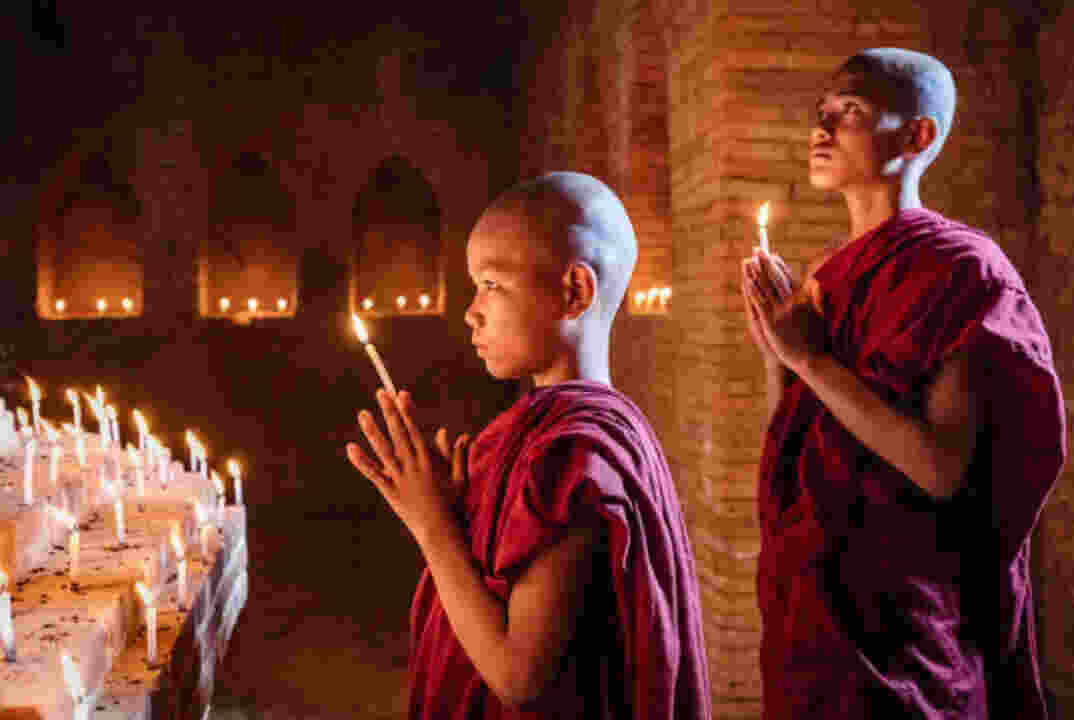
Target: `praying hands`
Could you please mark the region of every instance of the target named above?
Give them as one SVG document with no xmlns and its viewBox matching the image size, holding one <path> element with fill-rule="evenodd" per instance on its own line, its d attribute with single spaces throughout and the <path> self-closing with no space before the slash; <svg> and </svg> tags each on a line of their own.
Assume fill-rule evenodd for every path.
<svg viewBox="0 0 1074 720">
<path fill-rule="evenodd" d="M 348 458 L 355 467 L 371 481 L 421 545 L 447 523 L 455 523 L 454 507 L 465 485 L 465 461 L 468 436 L 462 435 L 449 447 L 447 432 L 442 427 L 435 438 L 436 451 L 431 453 L 413 417 L 415 409 L 411 395 L 404 390 L 395 396 L 381 389 L 376 392 L 389 435 L 384 434 L 368 410 L 360 411 L 358 417 L 360 425 L 379 462 L 379 467 L 356 442 L 347 444 Z"/>
<path fill-rule="evenodd" d="M 764 356 L 767 366 L 777 362 L 800 374 L 800 368 L 812 358 L 824 353 L 824 331 L 822 319 L 802 286 L 796 286 L 790 270 L 778 256 L 757 251 L 754 256 L 743 261 L 742 290 L 747 309 L 747 318 L 751 335 Z"/>
</svg>

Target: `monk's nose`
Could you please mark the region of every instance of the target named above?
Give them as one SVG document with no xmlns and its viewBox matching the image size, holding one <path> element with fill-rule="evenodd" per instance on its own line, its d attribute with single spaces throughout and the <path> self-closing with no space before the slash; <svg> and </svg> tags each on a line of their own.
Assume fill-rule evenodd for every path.
<svg viewBox="0 0 1074 720">
<path fill-rule="evenodd" d="M 824 125 L 816 125 L 811 132 L 811 145 L 814 145 L 825 142 L 830 141 L 834 135 L 834 131 Z"/>
</svg>

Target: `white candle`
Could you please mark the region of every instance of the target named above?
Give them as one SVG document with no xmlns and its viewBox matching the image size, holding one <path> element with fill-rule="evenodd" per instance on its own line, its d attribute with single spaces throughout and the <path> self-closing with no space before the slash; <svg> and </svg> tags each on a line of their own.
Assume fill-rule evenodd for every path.
<svg viewBox="0 0 1074 720">
<path fill-rule="evenodd" d="M 41 399 L 39 387 L 31 378 L 27 377 L 32 403 L 33 425 L 34 431 L 39 434 L 41 433 L 40 399 Z"/>
<path fill-rule="evenodd" d="M 118 449 L 122 448 L 120 429 L 118 421 L 118 415 L 115 407 L 111 405 L 107 407 L 107 412 L 111 427 L 111 443 L 113 448 Z"/>
<path fill-rule="evenodd" d="M 396 389 L 386 368 L 374 345 L 369 340 L 368 334 L 361 320 L 356 314 L 352 314 L 352 324 L 360 342 L 362 342 L 376 370 L 385 389 L 394 396 L 396 395 Z"/>
<path fill-rule="evenodd" d="M 185 555 L 185 547 L 181 538 L 177 524 L 173 524 L 170 537 L 172 548 L 175 554 L 177 562 L 178 587 L 177 592 L 177 604 L 179 609 L 186 609 L 187 587 L 187 563 Z"/>
<path fill-rule="evenodd" d="M 218 511 L 223 509 L 225 505 L 225 489 L 218 471 L 213 470 L 211 473 L 211 478 L 217 497 L 217 509 Z"/>
<path fill-rule="evenodd" d="M 228 461 L 228 470 L 233 479 L 235 494 L 235 504 L 240 506 L 243 504 L 241 467 L 236 460 L 232 459 Z"/>
<path fill-rule="evenodd" d="M 63 650 L 60 655 L 63 677 L 68 692 L 75 706 L 75 720 L 81 720 L 88 717 L 88 710 L 89 706 L 80 673 L 74 664 L 70 655 L 67 651 Z"/>
<path fill-rule="evenodd" d="M 156 663 L 157 649 L 157 614 L 153 594 L 143 582 L 136 582 L 136 589 L 142 600 L 145 608 L 145 618 L 147 634 L 147 662 L 151 664 Z"/>
<path fill-rule="evenodd" d="M 82 429 L 81 416 L 81 406 L 80 399 L 77 392 L 74 390 L 69 388 L 66 392 L 66 397 L 69 403 L 71 403 L 73 410 L 73 416 L 75 427 L 80 433 Z"/>
<path fill-rule="evenodd" d="M 117 542 L 121 544 L 125 542 L 125 528 L 124 505 L 122 496 L 117 496 L 114 502 L 114 511 Z"/>
<path fill-rule="evenodd" d="M 193 501 L 196 519 L 199 531 L 200 546 L 202 558 L 208 563 L 210 552 L 209 542 L 210 538 L 209 534 L 210 528 L 204 508 L 198 500 Z"/>
<path fill-rule="evenodd" d="M 32 504 L 34 495 L 33 488 L 33 473 L 35 460 L 36 446 L 36 441 L 32 436 L 27 442 L 25 448 L 24 473 L 24 502 L 27 506 Z"/>
<path fill-rule="evenodd" d="M 137 410 L 133 410 L 133 417 L 138 431 L 139 441 L 139 450 L 144 459 L 146 453 L 146 449 L 148 432 L 148 427 L 143 415 Z"/>
<path fill-rule="evenodd" d="M 5 659 L 8 663 L 16 662 L 16 649 L 11 607 L 11 596 L 7 589 L 8 577 L 4 571 L 0 570 L 0 642 L 3 646 Z"/>
<path fill-rule="evenodd" d="M 142 454 L 135 450 L 133 445 L 128 444 L 128 459 L 134 468 L 135 474 L 136 493 L 140 497 L 145 497 L 145 469 L 142 460 Z"/>
<path fill-rule="evenodd" d="M 767 231 L 767 227 L 769 215 L 770 202 L 765 202 L 761 207 L 758 213 L 757 220 L 758 224 L 761 248 L 765 254 L 769 254 L 769 245 Z"/>
<path fill-rule="evenodd" d="M 60 462 L 63 455 L 63 448 L 61 444 L 57 444 L 52 446 L 50 454 L 49 479 L 50 487 L 54 488 L 58 487 Z"/>
<path fill-rule="evenodd" d="M 189 428 L 186 432 L 185 437 L 189 450 L 189 464 L 190 472 L 196 472 L 197 468 L 195 463 L 196 459 L 196 440 L 194 435 Z"/>
</svg>

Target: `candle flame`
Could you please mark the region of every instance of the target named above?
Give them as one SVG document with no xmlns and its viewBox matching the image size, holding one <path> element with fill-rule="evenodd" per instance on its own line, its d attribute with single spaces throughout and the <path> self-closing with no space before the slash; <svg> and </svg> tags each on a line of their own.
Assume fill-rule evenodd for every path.
<svg viewBox="0 0 1074 720">
<path fill-rule="evenodd" d="M 136 590 L 146 607 L 149 608 L 153 606 L 153 595 L 146 585 L 142 582 L 138 581 L 135 586 Z"/>
<path fill-rule="evenodd" d="M 58 299 L 55 304 L 55 308 L 58 313 L 64 313 L 66 306 L 66 301 L 63 299 Z"/>
<path fill-rule="evenodd" d="M 646 295 L 643 290 L 636 291 L 634 296 L 635 304 L 640 305 L 645 301 Z"/>
<path fill-rule="evenodd" d="M 27 382 L 29 386 L 29 390 L 32 398 L 35 403 L 40 400 L 40 389 L 31 377 L 27 377 Z"/>
<path fill-rule="evenodd" d="M 182 560 L 185 555 L 185 550 L 179 531 L 177 524 L 173 523 L 172 526 L 170 536 L 170 542 L 176 556 L 177 560 Z"/>
<path fill-rule="evenodd" d="M 396 298 L 396 304 L 401 311 L 406 306 L 407 302 L 407 297 L 401 295 Z"/>
<path fill-rule="evenodd" d="M 423 309 L 427 308 L 430 304 L 431 300 L 429 294 L 422 294 L 419 298 L 419 304 Z"/>
<path fill-rule="evenodd" d="M 29 422 L 27 412 L 22 406 L 16 408 L 16 413 L 19 424 L 21 429 L 23 429 L 29 425 Z"/>
<path fill-rule="evenodd" d="M 277 307 L 280 312 L 286 311 L 287 306 L 287 300 L 282 297 L 277 300 Z"/>
<path fill-rule="evenodd" d="M 187 429 L 185 435 L 186 444 L 190 447 L 195 447 L 197 443 L 196 438 L 192 431 L 189 429 Z"/>
<path fill-rule="evenodd" d="M 133 410 L 133 418 L 138 428 L 144 433 L 148 433 L 148 427 L 145 419 L 143 415 L 137 410 Z"/>
<path fill-rule="evenodd" d="M 250 312 L 256 312 L 258 308 L 258 302 L 257 298 L 249 298 L 247 304 Z"/>
<path fill-rule="evenodd" d="M 769 218 L 770 202 L 766 202 L 759 208 L 757 219 L 758 224 L 762 227 L 766 227 L 768 223 Z"/>
<path fill-rule="evenodd" d="M 78 407 L 80 403 L 78 395 L 76 391 L 70 388 L 66 389 L 66 398 L 71 404 Z"/>
<path fill-rule="evenodd" d="M 108 304 L 104 297 L 97 300 L 96 305 L 98 312 L 104 312 L 107 310 Z"/>
<path fill-rule="evenodd" d="M 362 306 L 364 310 L 368 311 L 372 309 L 374 305 L 374 301 L 372 297 L 367 297 L 362 301 Z"/>
<path fill-rule="evenodd" d="M 219 474 L 216 470 L 211 470 L 211 479 L 218 495 L 223 495 L 225 491 L 221 478 Z"/>
<path fill-rule="evenodd" d="M 661 291 L 661 301 L 666 302 L 670 299 L 672 291 L 670 287 L 664 287 Z"/>
<path fill-rule="evenodd" d="M 360 342 L 366 345 L 369 341 L 369 336 L 364 324 L 357 314 L 352 314 L 352 324 L 355 332 Z"/>
<path fill-rule="evenodd" d="M 133 305 L 133 301 L 129 298 L 123 298 L 122 302 L 122 306 L 124 310 L 128 313 L 132 311 Z"/>
<path fill-rule="evenodd" d="M 221 312 L 226 312 L 230 308 L 231 300 L 227 297 L 222 297 L 219 301 L 219 305 Z"/>
<path fill-rule="evenodd" d="M 241 476 L 241 469 L 239 463 L 234 459 L 229 459 L 227 464 L 227 468 L 229 473 L 233 478 L 237 478 Z"/>
</svg>

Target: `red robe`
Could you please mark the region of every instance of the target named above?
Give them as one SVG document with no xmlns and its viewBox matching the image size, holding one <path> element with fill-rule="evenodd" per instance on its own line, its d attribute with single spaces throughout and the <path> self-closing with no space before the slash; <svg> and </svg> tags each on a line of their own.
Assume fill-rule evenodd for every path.
<svg viewBox="0 0 1074 720">
<path fill-rule="evenodd" d="M 933 719 L 1046 718 L 1036 651 L 1029 565 L 1029 538 L 1040 511 L 1062 467 L 1066 453 L 1063 403 L 1045 328 L 1019 276 L 997 245 L 979 232 L 924 209 L 904 210 L 879 228 L 841 248 L 815 273 L 830 353 L 878 394 L 905 412 L 922 417 L 924 390 L 951 352 L 968 349 L 975 372 L 972 385 L 985 404 L 965 490 L 946 501 L 933 500 L 894 467 L 865 447 L 825 408 L 804 382 L 795 376 L 785 391 L 767 434 L 761 469 L 759 503 L 763 535 L 757 587 L 764 625 L 761 656 L 766 719 L 916 717 Z"/>
<path fill-rule="evenodd" d="M 693 720 L 710 718 L 711 705 L 695 565 L 672 479 L 659 443 L 641 412 L 626 396 L 598 383 L 575 381 L 530 391 L 475 438 L 469 453 L 469 482 L 464 505 L 465 525 L 475 563 L 480 567 L 486 586 L 507 602 L 512 587 L 542 550 L 562 539 L 573 522 L 594 509 L 606 523 L 607 542 L 585 596 L 585 608 L 556 680 L 540 697 L 518 709 L 505 708 L 476 671 L 451 628 L 428 570 L 421 577 L 411 610 L 411 719 L 586 718 L 620 718 Z"/>
</svg>

